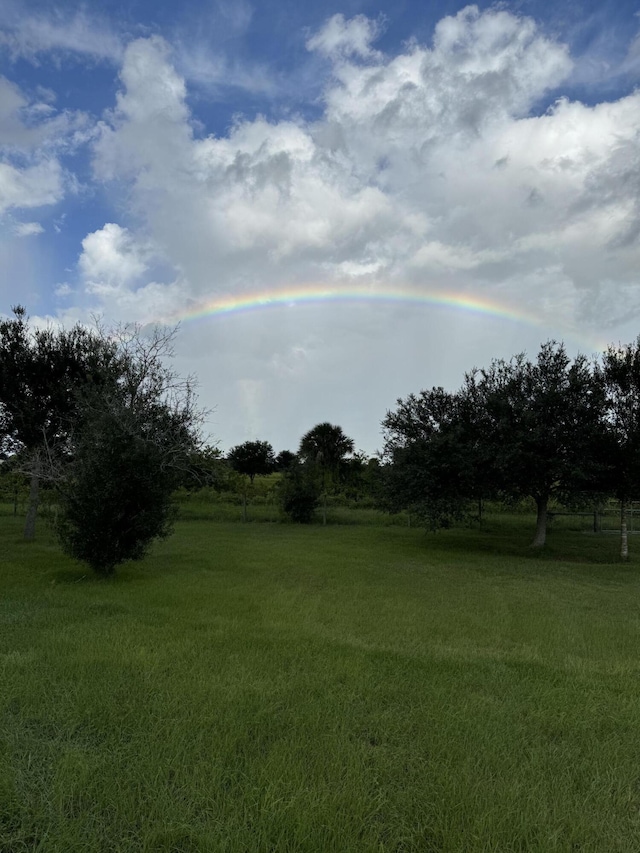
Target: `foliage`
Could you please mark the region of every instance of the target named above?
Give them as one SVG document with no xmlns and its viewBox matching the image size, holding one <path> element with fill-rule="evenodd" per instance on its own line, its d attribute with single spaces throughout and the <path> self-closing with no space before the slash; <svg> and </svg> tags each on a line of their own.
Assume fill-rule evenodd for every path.
<svg viewBox="0 0 640 853">
<path fill-rule="evenodd" d="M 301 439 L 298 454 L 302 461 L 313 463 L 318 465 L 321 472 L 323 488 L 326 484 L 326 475 L 329 474 L 336 486 L 340 479 L 340 466 L 346 456 L 352 453 L 355 445 L 353 440 L 345 435 L 341 427 L 324 422 L 317 425 L 306 433 Z"/>
<path fill-rule="evenodd" d="M 270 443 L 265 441 L 248 441 L 234 447 L 229 452 L 227 458 L 232 468 L 239 473 L 249 476 L 252 484 L 256 475 L 265 475 L 270 473 L 274 470 L 275 464 L 274 452 Z"/>
<path fill-rule="evenodd" d="M 157 331 L 146 337 L 136 328 L 120 328 L 111 333 L 74 326 L 71 330 L 31 329 L 24 308 L 16 307 L 13 319 L 0 322 L 0 436 L 3 451 L 24 462 L 22 468 L 31 472 L 30 502 L 25 533 L 32 536 L 39 497 L 39 481 L 43 478 L 58 491 L 58 529 L 64 550 L 89 563 L 97 572 L 110 573 L 120 561 L 141 557 L 152 539 L 168 532 L 171 512 L 170 495 L 177 482 L 177 471 L 185 467 L 196 446 L 195 429 L 198 418 L 194 411 L 191 380 L 180 380 L 162 361 L 171 354 L 172 332 Z"/>
<path fill-rule="evenodd" d="M 177 480 L 175 471 L 166 465 L 167 439 L 163 413 L 151 411 L 141 420 L 139 413 L 125 406 L 111 403 L 90 413 L 76 436 L 75 452 L 59 492 L 60 515 L 56 526 L 64 549 L 70 555 L 87 563 L 98 573 L 108 575 L 122 562 L 143 557 L 153 540 L 169 534 L 172 520 L 171 496 Z"/>
<path fill-rule="evenodd" d="M 322 489 L 320 480 L 315 466 L 309 463 L 303 464 L 297 463 L 290 466 L 288 470 L 283 473 L 280 488 L 280 503 L 283 510 L 290 519 L 295 522 L 308 524 L 313 520 L 314 514 L 319 502 Z"/>
<path fill-rule="evenodd" d="M 378 461 L 375 457 L 371 458 L 363 451 L 359 451 L 342 460 L 339 466 L 339 473 L 343 494 L 349 500 L 358 501 L 367 498 L 373 498 L 376 486 L 376 477 L 378 466 Z"/>
<path fill-rule="evenodd" d="M 602 375 L 606 390 L 606 399 L 608 438 L 607 446 L 602 452 L 607 456 L 609 463 L 611 489 L 619 500 L 627 501 L 640 492 L 640 337 L 633 343 L 616 347 L 610 346 L 603 357 Z"/>
<path fill-rule="evenodd" d="M 575 491 L 576 485 L 590 482 L 589 451 L 592 436 L 598 432 L 602 417 L 604 400 L 601 384 L 597 380 L 586 357 L 578 355 L 572 363 L 562 344 L 548 342 L 542 346 L 535 362 L 528 361 L 523 354 L 508 361 L 494 361 L 488 370 L 477 372 L 468 378 L 468 386 L 477 391 L 487 417 L 487 427 L 492 432 L 492 447 L 497 454 L 496 462 L 502 487 L 511 494 L 528 494 L 537 499 L 553 492 Z"/>
<path fill-rule="evenodd" d="M 17 515 L 19 504 L 24 503 L 28 494 L 28 490 L 26 487 L 26 479 L 24 475 L 21 471 L 18 464 L 19 456 L 13 455 L 4 459 L 0 458 L 0 502 L 11 504 L 13 508 L 14 515 Z"/>
<path fill-rule="evenodd" d="M 29 450 L 46 444 L 49 451 L 67 438 L 69 427 L 77 407 L 78 387 L 90 384 L 99 387 L 110 377 L 108 366 L 115 360 L 117 349 L 115 343 L 78 325 L 69 330 L 51 328 L 31 329 L 26 311 L 21 305 L 13 308 L 14 318 L 0 322 L 0 439 L 4 450 L 25 447 Z"/>
<path fill-rule="evenodd" d="M 551 496 L 568 496 L 594 486 L 598 464 L 594 458 L 594 449 L 601 440 L 604 405 L 603 382 L 584 356 L 577 356 L 572 362 L 561 343 L 546 342 L 532 363 L 522 353 L 509 361 L 494 360 L 488 369 L 471 371 L 460 390 L 452 395 L 440 388 L 398 401 L 398 411 L 388 414 L 383 424 L 386 431 L 385 453 L 388 463 L 386 496 L 389 505 L 410 507 L 436 527 L 461 514 L 469 501 L 500 493 L 514 499 L 527 495 L 534 498 L 538 512 L 534 547 L 545 543 L 547 506 Z"/>
<path fill-rule="evenodd" d="M 296 454 L 288 450 L 282 450 L 275 458 L 275 470 L 282 472 L 287 470 L 297 462 L 298 458 Z"/>
<path fill-rule="evenodd" d="M 105 336 L 77 325 L 69 330 L 48 328 L 32 330 L 25 310 L 21 305 L 13 308 L 14 318 L 0 321 L 0 452 L 21 453 L 25 471 L 31 474 L 30 504 L 25 525 L 25 538 L 34 538 L 40 479 L 69 452 L 70 433 L 78 413 L 78 397 L 80 388 L 90 384 L 96 391 L 112 381 L 119 371 L 114 368 L 118 353 L 117 343 Z"/>
<path fill-rule="evenodd" d="M 606 393 L 606 415 L 604 439 L 598 449 L 599 456 L 607 461 L 608 485 L 611 491 L 620 501 L 621 519 L 621 546 L 620 551 L 622 559 L 628 559 L 627 515 L 629 501 L 640 492 L 640 337 L 633 343 L 609 348 L 603 356 L 602 377 Z"/>
<path fill-rule="evenodd" d="M 58 478 L 59 512 L 56 526 L 63 548 L 71 555 L 86 562 L 99 574 L 111 574 L 119 563 L 142 558 L 155 538 L 165 537 L 170 532 L 173 513 L 172 496 L 199 447 L 197 429 L 201 415 L 195 410 L 192 380 L 181 379 L 163 363 L 172 352 L 173 331 L 156 330 L 147 338 L 142 338 L 138 329 L 120 330 L 118 338 L 118 380 L 108 391 L 106 382 L 99 391 L 93 386 L 85 386 L 77 401 L 78 410 L 71 439 L 72 451 Z"/>
<path fill-rule="evenodd" d="M 206 445 L 194 449 L 190 456 L 180 485 L 191 492 L 200 490 L 204 488 L 212 488 L 220 492 L 228 487 L 229 469 L 219 448 Z"/>
<path fill-rule="evenodd" d="M 471 498 L 486 496 L 489 486 L 489 478 L 480 476 L 483 471 L 484 448 L 477 435 L 469 404 L 469 398 L 462 393 L 452 394 L 441 388 L 433 388 L 418 395 L 411 395 L 405 400 L 399 399 L 397 411 L 388 412 L 383 424 L 385 434 L 384 461 L 381 497 L 381 506 L 391 511 L 406 509 L 427 523 L 431 529 L 445 527 L 468 514 Z"/>
</svg>

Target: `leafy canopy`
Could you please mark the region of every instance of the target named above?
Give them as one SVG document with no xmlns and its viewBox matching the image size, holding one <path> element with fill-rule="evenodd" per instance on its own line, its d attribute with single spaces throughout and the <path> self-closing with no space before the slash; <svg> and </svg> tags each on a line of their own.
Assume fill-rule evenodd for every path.
<svg viewBox="0 0 640 853">
<path fill-rule="evenodd" d="M 239 473 L 249 476 L 252 484 L 256 475 L 265 475 L 271 473 L 275 468 L 275 458 L 273 449 L 270 443 L 265 441 L 248 441 L 232 448 L 229 452 L 227 457 L 231 467 Z"/>
</svg>

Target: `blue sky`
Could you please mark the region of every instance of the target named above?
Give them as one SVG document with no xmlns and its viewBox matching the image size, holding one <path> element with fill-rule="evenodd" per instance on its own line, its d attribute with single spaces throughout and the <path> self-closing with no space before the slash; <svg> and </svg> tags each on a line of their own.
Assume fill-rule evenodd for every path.
<svg viewBox="0 0 640 853">
<path fill-rule="evenodd" d="M 432 306 L 330 302 L 183 323 L 177 343 L 178 367 L 200 376 L 202 404 L 214 410 L 207 428 L 223 448 L 249 438 L 270 439 L 276 448 L 295 447 L 302 433 L 322 419 L 340 423 L 367 452 L 380 446 L 379 422 L 398 396 L 435 384 L 457 387 L 466 369 L 561 336 L 571 350 L 591 351 L 607 341 L 630 340 L 639 332 L 639 250 L 640 5 L 628 2 L 420 2 L 230 2 L 0 2 L 0 313 L 23 302 L 37 322 L 86 322 L 96 312 L 108 322 L 151 322 L 182 316 L 213 300 L 284 288 L 370 289 L 392 295 L 410 288 L 503 306 L 494 317 Z"/>
</svg>

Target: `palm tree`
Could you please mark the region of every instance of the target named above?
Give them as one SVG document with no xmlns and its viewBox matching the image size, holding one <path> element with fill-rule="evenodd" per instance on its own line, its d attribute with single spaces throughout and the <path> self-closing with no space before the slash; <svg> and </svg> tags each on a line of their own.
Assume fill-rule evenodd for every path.
<svg viewBox="0 0 640 853">
<path fill-rule="evenodd" d="M 326 474 L 328 471 L 337 482 L 339 471 L 339 467 L 345 456 L 353 452 L 354 446 L 354 441 L 345 435 L 341 427 L 324 422 L 315 426 L 302 437 L 298 453 L 301 459 L 318 464 L 322 473 L 322 485 L 324 491 Z"/>
</svg>

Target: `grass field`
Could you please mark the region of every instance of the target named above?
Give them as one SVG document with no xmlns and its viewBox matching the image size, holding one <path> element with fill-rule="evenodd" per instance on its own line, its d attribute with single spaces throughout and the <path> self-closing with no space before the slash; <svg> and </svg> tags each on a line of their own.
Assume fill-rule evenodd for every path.
<svg viewBox="0 0 640 853">
<path fill-rule="evenodd" d="M 431 535 L 414 528 L 355 525 L 304 528 L 279 524 L 233 524 L 186 521 L 141 564 L 124 567 L 114 581 L 96 581 L 60 554 L 43 526 L 34 545 L 20 541 L 20 520 L 4 517 L 0 529 L 0 852 L 70 853 L 241 851 L 307 852 L 514 851 L 640 851 L 640 563 L 618 564 L 616 539 L 558 530 L 543 556 L 529 554 L 530 518 Z"/>
</svg>

